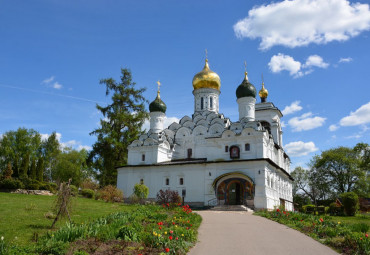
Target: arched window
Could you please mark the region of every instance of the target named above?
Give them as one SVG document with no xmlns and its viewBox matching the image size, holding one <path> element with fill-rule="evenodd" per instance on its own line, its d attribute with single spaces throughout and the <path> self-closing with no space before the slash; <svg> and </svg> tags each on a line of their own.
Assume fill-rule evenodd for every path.
<svg viewBox="0 0 370 255">
<path fill-rule="evenodd" d="M 169 178 L 166 178 L 165 183 L 166 186 L 169 186 L 170 182 Z"/>
<path fill-rule="evenodd" d="M 225 146 L 225 152 L 228 152 L 229 150 L 229 146 Z"/>
<path fill-rule="evenodd" d="M 214 98 L 210 97 L 210 108 L 213 109 L 213 99 Z"/>
<path fill-rule="evenodd" d="M 250 151 L 250 144 L 248 143 L 246 144 L 245 145 L 245 151 Z"/>
<path fill-rule="evenodd" d="M 231 146 L 230 149 L 230 158 L 240 158 L 240 150 L 238 146 Z"/>
<path fill-rule="evenodd" d="M 145 161 L 145 154 L 142 154 L 142 161 Z"/>
<path fill-rule="evenodd" d="M 266 121 L 261 121 L 261 124 L 264 128 L 266 130 L 270 133 L 268 134 L 271 134 L 271 130 L 270 123 Z"/>
<path fill-rule="evenodd" d="M 182 185 L 184 185 L 184 178 L 180 178 L 179 180 L 179 184 Z"/>
<path fill-rule="evenodd" d="M 205 98 L 201 97 L 201 110 L 203 110 L 204 106 L 204 99 Z"/>
</svg>

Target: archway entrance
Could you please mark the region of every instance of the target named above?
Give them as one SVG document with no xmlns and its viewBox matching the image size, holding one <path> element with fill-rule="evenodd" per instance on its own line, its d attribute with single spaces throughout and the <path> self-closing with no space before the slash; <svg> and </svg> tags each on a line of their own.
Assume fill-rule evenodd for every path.
<svg viewBox="0 0 370 255">
<path fill-rule="evenodd" d="M 214 184 L 217 199 L 219 204 L 232 205 L 253 205 L 254 201 L 254 184 L 251 178 L 241 173 L 229 173 L 221 176 L 215 179 Z"/>
</svg>

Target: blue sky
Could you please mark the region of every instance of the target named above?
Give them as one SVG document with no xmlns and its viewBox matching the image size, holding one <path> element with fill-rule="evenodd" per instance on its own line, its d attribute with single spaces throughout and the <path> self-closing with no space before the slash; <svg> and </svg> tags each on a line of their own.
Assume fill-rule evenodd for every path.
<svg viewBox="0 0 370 255">
<path fill-rule="evenodd" d="M 0 0 L 0 134 L 22 127 L 33 128 L 46 136 L 54 131 L 60 134 L 61 142 L 77 149 L 91 146 L 96 139 L 88 134 L 97 127 L 101 116 L 95 107 L 96 103 L 104 104 L 110 101 L 98 80 L 110 77 L 119 78 L 121 66 L 130 68 L 138 87 L 147 87 L 145 95 L 150 102 L 155 98 L 158 79 L 162 82 L 161 97 L 167 105 L 168 122 L 193 114 L 192 77 L 203 68 L 206 48 L 211 69 L 219 74 L 221 82 L 220 111 L 236 122 L 238 115 L 235 91 L 243 79 L 244 64 L 246 60 L 250 81 L 260 90 L 262 72 L 269 94 L 268 101 L 272 102 L 283 112 L 285 149 L 291 157 L 293 166 L 304 165 L 316 154 L 323 150 L 338 146 L 352 146 L 359 142 L 370 142 L 370 68 L 370 14 L 368 1 L 320 0 L 270 1 L 103 1 L 59 1 L 55 0 L 7 1 Z"/>
</svg>

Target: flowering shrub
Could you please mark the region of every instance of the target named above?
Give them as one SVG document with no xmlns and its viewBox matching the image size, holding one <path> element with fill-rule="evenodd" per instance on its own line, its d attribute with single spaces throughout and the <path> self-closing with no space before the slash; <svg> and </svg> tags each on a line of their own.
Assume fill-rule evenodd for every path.
<svg viewBox="0 0 370 255">
<path fill-rule="evenodd" d="M 289 212 L 279 209 L 272 211 L 263 210 L 255 213 L 255 214 L 278 222 L 298 230 L 318 240 L 343 252 L 343 254 L 370 254 L 370 242 L 367 231 L 370 229 L 367 224 L 359 224 L 351 225 L 332 221 L 330 216 L 318 216 L 296 212 Z"/>
<path fill-rule="evenodd" d="M 182 200 L 177 191 L 175 191 L 167 189 L 168 190 L 160 190 L 157 194 L 157 203 L 162 205 L 173 204 L 177 204 L 182 202 Z"/>
<path fill-rule="evenodd" d="M 121 202 L 123 198 L 123 192 L 116 187 L 111 185 L 108 185 L 99 190 L 96 196 L 96 199 L 101 199 L 107 202 Z"/>
</svg>

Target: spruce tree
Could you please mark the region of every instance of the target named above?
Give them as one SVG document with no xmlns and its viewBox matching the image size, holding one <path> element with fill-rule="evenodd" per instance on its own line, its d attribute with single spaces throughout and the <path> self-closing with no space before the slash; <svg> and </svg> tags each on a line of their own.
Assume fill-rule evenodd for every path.
<svg viewBox="0 0 370 255">
<path fill-rule="evenodd" d="M 89 155 L 89 164 L 96 170 L 100 172 L 98 178 L 101 185 L 116 184 L 117 178 L 116 166 L 122 166 L 127 164 L 127 147 L 142 134 L 141 128 L 148 115 L 145 109 L 146 100 L 143 95 L 145 88 L 135 88 L 135 84 L 132 80 L 132 76 L 130 70 L 126 69 L 121 69 L 121 77 L 119 83 L 112 78 L 102 79 L 99 83 L 106 86 L 106 95 L 112 94 L 112 103 L 105 106 L 96 105 L 97 109 L 101 112 L 104 118 L 100 120 L 100 127 L 89 134 L 98 136 L 92 150 Z"/>
<path fill-rule="evenodd" d="M 13 173 L 12 168 L 12 166 L 10 162 L 8 162 L 7 167 L 4 172 L 3 175 L 5 180 L 6 179 L 10 179 Z"/>
<path fill-rule="evenodd" d="M 27 177 L 29 166 L 30 161 L 29 154 L 26 154 L 22 161 L 21 170 L 20 176 L 23 177 Z"/>
</svg>

